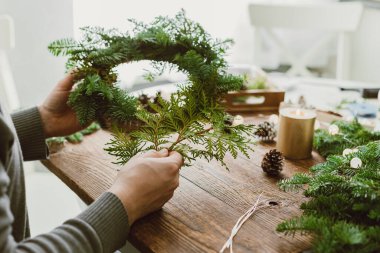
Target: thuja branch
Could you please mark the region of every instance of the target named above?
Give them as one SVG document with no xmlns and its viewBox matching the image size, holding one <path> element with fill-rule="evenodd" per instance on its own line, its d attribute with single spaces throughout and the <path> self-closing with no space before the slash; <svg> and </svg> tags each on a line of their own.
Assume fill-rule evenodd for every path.
<svg viewBox="0 0 380 253">
<path fill-rule="evenodd" d="M 107 151 L 118 158 L 118 163 L 123 164 L 127 162 L 130 158 L 139 152 L 150 150 L 159 150 L 165 148 L 176 151 L 182 154 L 187 164 L 198 158 L 203 158 L 209 160 L 215 159 L 225 166 L 224 157 L 229 152 L 235 159 L 239 152 L 248 157 L 253 145 L 253 126 L 249 125 L 244 125 L 232 126 L 225 123 L 226 115 L 221 107 L 216 103 L 202 110 L 195 110 L 197 103 L 206 103 L 207 97 L 203 95 L 199 97 L 190 96 L 192 90 L 188 87 L 183 87 L 177 93 L 172 95 L 169 101 L 159 98 L 157 105 L 152 105 L 153 113 L 150 113 L 144 109 L 138 111 L 137 117 L 143 124 L 139 129 L 126 133 L 121 129 L 115 131 L 113 140 L 108 144 Z M 176 138 L 172 140 L 176 133 Z"/>
<path fill-rule="evenodd" d="M 177 139 L 168 149 L 169 151 L 170 149 L 170 151 L 174 149 L 177 144 L 181 143 L 181 142 L 186 140 L 187 138 L 181 136 L 183 135 L 179 134 Z M 201 136 L 210 131 L 213 130 L 213 127 L 211 127 L 206 129 L 205 129 L 201 131 L 195 133 L 196 136 Z"/>
</svg>

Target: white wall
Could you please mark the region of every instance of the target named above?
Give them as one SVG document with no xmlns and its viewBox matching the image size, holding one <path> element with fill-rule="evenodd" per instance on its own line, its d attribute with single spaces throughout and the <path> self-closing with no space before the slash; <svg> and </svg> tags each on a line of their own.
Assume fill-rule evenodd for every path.
<svg viewBox="0 0 380 253">
<path fill-rule="evenodd" d="M 9 52 L 11 66 L 13 70 L 14 77 L 22 107 L 28 107 L 40 103 L 44 97 L 48 94 L 52 87 L 64 74 L 64 59 L 54 57 L 47 51 L 47 45 L 52 41 L 64 37 L 73 37 L 73 11 L 72 0 L 0 0 L 0 14 L 9 14 L 15 19 L 16 48 Z"/>
<path fill-rule="evenodd" d="M 351 78 L 354 80 L 364 81 L 368 82 L 372 82 L 380 85 L 380 9 L 376 8 L 365 8 L 363 13 L 362 20 L 359 26 L 358 30 L 353 36 L 352 52 L 351 65 Z"/>
</svg>

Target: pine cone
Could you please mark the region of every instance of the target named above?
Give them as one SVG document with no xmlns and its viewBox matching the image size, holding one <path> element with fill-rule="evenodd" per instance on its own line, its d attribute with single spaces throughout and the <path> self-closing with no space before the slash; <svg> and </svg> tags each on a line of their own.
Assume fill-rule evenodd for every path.
<svg viewBox="0 0 380 253">
<path fill-rule="evenodd" d="M 229 115 L 227 115 L 224 119 L 225 129 L 224 127 L 224 132 L 228 134 L 232 133 L 231 132 L 230 126 L 231 127 L 233 123 L 233 116 Z"/>
<path fill-rule="evenodd" d="M 159 105 L 159 98 L 162 98 L 162 94 L 161 91 L 158 91 L 156 94 L 156 95 L 153 100 L 153 103 Z"/>
<path fill-rule="evenodd" d="M 148 105 L 148 104 L 150 100 L 151 99 L 147 96 L 149 95 L 143 94 L 141 94 L 138 98 L 139 101 L 143 106 Z"/>
<path fill-rule="evenodd" d="M 261 166 L 264 172 L 271 176 L 278 176 L 282 170 L 283 168 L 283 159 L 284 159 L 281 152 L 280 152 L 275 149 L 271 150 L 264 156 L 264 157 L 262 161 Z"/>
<path fill-rule="evenodd" d="M 149 103 L 154 103 L 152 104 L 160 105 L 159 100 L 160 95 L 161 97 L 161 92 L 158 92 L 156 96 L 154 97 L 149 97 L 149 96 L 145 94 L 141 94 L 138 98 L 139 101 L 143 108 L 147 110 L 147 111 L 152 113 L 156 113 L 156 111 L 152 109 Z"/>
<path fill-rule="evenodd" d="M 267 122 L 260 123 L 254 133 L 260 140 L 265 141 L 273 141 L 277 134 L 274 123 L 272 123 L 265 121 Z"/>
<path fill-rule="evenodd" d="M 245 84 L 243 84 L 240 89 L 240 90 L 244 91 L 249 89 L 249 87 Z"/>
</svg>

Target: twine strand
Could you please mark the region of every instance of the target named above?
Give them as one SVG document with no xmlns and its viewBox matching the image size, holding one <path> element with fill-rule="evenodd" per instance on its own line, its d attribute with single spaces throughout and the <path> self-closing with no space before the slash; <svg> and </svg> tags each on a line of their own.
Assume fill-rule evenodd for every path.
<svg viewBox="0 0 380 253">
<path fill-rule="evenodd" d="M 230 237 L 228 239 L 225 243 L 221 250 L 220 249 L 219 253 L 223 253 L 225 250 L 229 248 L 230 249 L 230 253 L 233 253 L 233 240 L 236 235 L 241 228 L 244 223 L 258 210 L 259 203 L 263 193 L 261 193 L 258 197 L 256 201 L 252 207 L 244 214 L 240 217 L 231 231 Z"/>
</svg>

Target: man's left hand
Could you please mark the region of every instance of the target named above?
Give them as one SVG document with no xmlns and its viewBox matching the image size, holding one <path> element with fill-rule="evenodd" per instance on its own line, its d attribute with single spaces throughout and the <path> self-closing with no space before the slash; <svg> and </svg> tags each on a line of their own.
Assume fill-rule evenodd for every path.
<svg viewBox="0 0 380 253">
<path fill-rule="evenodd" d="M 43 124 L 44 131 L 47 138 L 52 137 L 59 136 L 63 136 L 71 134 L 83 129 L 84 127 L 80 125 L 76 115 L 74 111 L 67 105 L 68 98 L 74 84 L 74 74 L 69 74 L 58 83 L 43 103 L 43 104 L 38 107 L 41 117 Z"/>
</svg>

